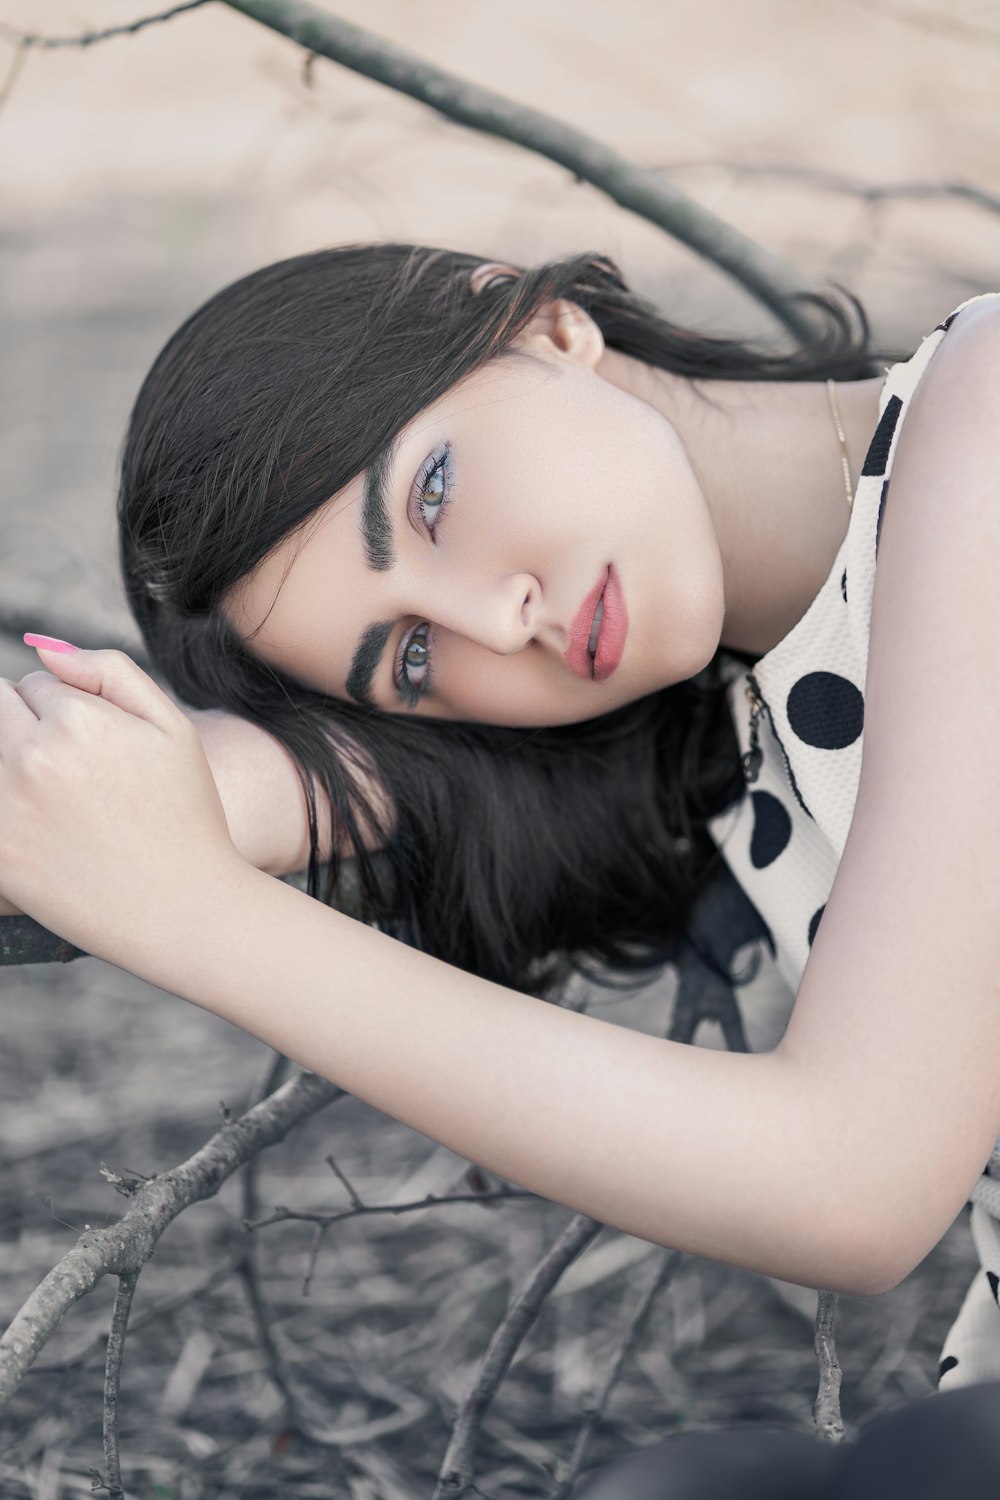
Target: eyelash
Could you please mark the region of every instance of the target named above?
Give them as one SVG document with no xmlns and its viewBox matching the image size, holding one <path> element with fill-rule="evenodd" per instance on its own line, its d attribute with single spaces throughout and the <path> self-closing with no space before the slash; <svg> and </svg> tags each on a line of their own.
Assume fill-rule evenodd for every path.
<svg viewBox="0 0 1000 1500">
<path fill-rule="evenodd" d="M 451 459 L 451 442 L 426 462 L 416 482 L 414 491 L 425 525 L 433 538 L 442 521 L 443 513 L 450 501 L 452 486 Z M 406 654 L 415 640 L 427 647 L 428 622 L 422 622 L 401 643 L 395 664 L 394 679 L 397 693 L 408 709 L 413 709 L 422 697 L 430 691 L 432 678 L 429 653 L 421 668 L 425 674 L 419 685 L 412 682 L 407 672 Z M 425 509 L 426 503 L 419 499 L 428 485 L 440 472 L 442 479 L 442 491 L 439 503 L 429 507 L 435 514 L 433 525 L 427 525 Z"/>
</svg>

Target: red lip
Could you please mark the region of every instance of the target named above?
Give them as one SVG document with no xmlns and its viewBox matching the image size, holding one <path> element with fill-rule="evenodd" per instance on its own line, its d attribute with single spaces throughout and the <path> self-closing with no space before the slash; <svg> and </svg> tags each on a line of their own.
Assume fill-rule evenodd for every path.
<svg viewBox="0 0 1000 1500">
<path fill-rule="evenodd" d="M 628 617 L 623 593 L 613 565 L 608 565 L 598 582 L 584 600 L 570 627 L 570 644 L 563 657 L 573 672 L 584 680 L 603 681 L 612 675 L 621 661 L 628 629 Z M 587 648 L 594 616 L 603 593 L 604 615 L 595 655 L 592 659 Z"/>
</svg>

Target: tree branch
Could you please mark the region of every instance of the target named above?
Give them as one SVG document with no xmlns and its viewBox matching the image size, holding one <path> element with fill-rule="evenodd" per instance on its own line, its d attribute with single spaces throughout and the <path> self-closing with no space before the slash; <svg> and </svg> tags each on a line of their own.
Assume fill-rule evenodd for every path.
<svg viewBox="0 0 1000 1500">
<path fill-rule="evenodd" d="M 66 1312 L 105 1275 L 137 1272 L 150 1256 L 163 1232 L 186 1207 L 214 1195 L 229 1176 L 259 1151 L 280 1141 L 297 1124 L 343 1096 L 344 1091 L 314 1074 L 300 1072 L 268 1099 L 226 1124 L 187 1161 L 134 1187 L 131 1206 L 119 1221 L 103 1228 L 87 1230 L 28 1298 L 0 1340 L 0 1411 L 19 1384 L 21 1379 Z"/>
<path fill-rule="evenodd" d="M 657 1298 L 670 1279 L 682 1258 L 682 1252 L 668 1248 L 661 1255 L 650 1285 L 642 1296 L 608 1369 L 607 1375 L 593 1406 L 587 1410 L 570 1458 L 564 1469 L 551 1500 L 568 1500 L 570 1490 L 585 1460 L 595 1432 L 602 1418 L 612 1390 L 629 1356 L 642 1333 Z"/>
<path fill-rule="evenodd" d="M 820 1370 L 820 1382 L 813 1410 L 813 1416 L 818 1435 L 826 1440 L 838 1443 L 844 1441 L 845 1433 L 840 1410 L 839 1396 L 842 1373 L 837 1356 L 834 1335 L 834 1330 L 838 1301 L 838 1294 L 820 1290 L 815 1324 L 814 1345 Z"/>
<path fill-rule="evenodd" d="M 224 0 L 230 7 L 320 55 L 417 100 L 452 121 L 511 142 L 567 168 L 578 181 L 594 185 L 622 207 L 657 225 L 716 265 L 767 307 L 798 339 L 808 339 L 815 329 L 815 314 L 791 301 L 794 295 L 811 289 L 793 267 L 647 169 L 631 164 L 612 148 L 542 111 L 512 101 L 497 92 L 469 82 L 303 0 Z"/>
<path fill-rule="evenodd" d="M 121 1478 L 118 1415 L 121 1371 L 128 1320 L 135 1288 L 140 1273 L 138 1269 L 120 1273 L 108 1339 L 104 1397 L 103 1437 L 106 1469 L 105 1484 L 112 1500 L 124 1500 Z"/>
<path fill-rule="evenodd" d="M 108 630 L 94 628 L 90 622 L 84 620 L 60 619 L 46 601 L 46 620 L 62 639 L 73 642 L 82 649 L 103 649 L 109 645 Z M 26 612 L 0 599 L 0 634 L 22 644 L 22 635 L 37 626 L 38 612 L 34 606 Z M 119 644 L 143 670 L 153 676 L 157 670 L 150 661 L 137 634 L 134 638 L 119 638 Z"/>
<path fill-rule="evenodd" d="M 252 1318 L 268 1373 L 281 1398 L 286 1430 L 307 1441 L 326 1448 L 346 1448 L 413 1425 L 426 1415 L 428 1403 L 422 1398 L 375 1378 L 375 1385 L 367 1377 L 358 1382 L 380 1401 L 390 1400 L 397 1411 L 361 1424 L 345 1425 L 338 1428 L 321 1428 L 306 1415 L 274 1336 L 261 1286 L 256 1254 L 256 1243 L 248 1236 L 244 1241 L 242 1255 L 236 1266 L 247 1296 Z M 256 1153 L 246 1163 L 242 1184 L 242 1204 L 244 1220 L 252 1219 L 258 1210 L 257 1174 L 260 1158 Z M 260 1088 L 263 1098 L 269 1096 L 289 1063 L 280 1053 L 274 1053 Z"/>
<path fill-rule="evenodd" d="M 392 1214 L 398 1215 L 454 1203 L 483 1203 L 509 1199 L 537 1198 L 537 1195 L 522 1189 L 509 1188 L 484 1193 L 480 1192 L 460 1193 L 439 1197 L 428 1195 L 424 1198 L 400 1204 L 368 1205 L 363 1204 L 339 1211 L 293 1210 L 278 1204 L 267 1217 L 253 1221 L 245 1221 L 243 1227 L 249 1232 L 285 1221 L 298 1221 L 312 1223 L 324 1229 L 335 1223 L 362 1215 Z"/>
<path fill-rule="evenodd" d="M 17 45 L 16 49 L 0 89 L 0 110 L 5 106 L 12 93 L 14 85 L 26 59 L 29 47 L 21 40 Z"/>
<path fill-rule="evenodd" d="M 321 56 L 410 97 L 460 125 L 509 141 L 567 168 L 577 181 L 595 186 L 622 207 L 657 225 L 717 266 L 765 306 L 799 340 L 809 340 L 817 324 L 813 309 L 796 305 L 794 298 L 811 289 L 795 268 L 668 183 L 655 170 L 633 165 L 609 146 L 542 111 L 515 103 L 493 90 L 469 82 L 303 0 L 224 0 L 230 7 L 304 47 L 311 56 Z M 84 46 L 152 24 L 207 2 L 191 0 L 186 4 L 126 26 L 72 38 L 29 36 L 4 26 L 5 35 L 19 44 L 41 47 Z"/>
<path fill-rule="evenodd" d="M 570 1264 L 596 1237 L 604 1226 L 600 1222 L 578 1213 L 569 1222 L 559 1237 L 535 1267 L 494 1332 L 472 1389 L 457 1414 L 432 1500 L 461 1500 L 473 1484 L 472 1455 L 482 1421 L 524 1338 L 537 1318 L 545 1298 Z"/>
<path fill-rule="evenodd" d="M 946 34 L 977 45 L 984 43 L 1000 44 L 1000 32 L 995 28 L 982 26 L 955 16 L 938 14 L 928 10 L 915 10 L 909 7 L 888 7 L 882 3 L 874 3 L 870 0 L 853 0 L 853 3 L 870 15 L 881 19 L 894 20 L 906 26 Z"/>
<path fill-rule="evenodd" d="M 86 32 L 74 37 L 52 37 L 36 34 L 24 34 L 5 23 L 0 22 L 0 33 L 24 48 L 52 49 L 70 47 L 85 47 L 115 37 L 134 34 L 150 25 L 169 20 L 181 13 L 200 8 L 210 0 L 186 0 L 163 12 L 96 32 Z"/>
</svg>

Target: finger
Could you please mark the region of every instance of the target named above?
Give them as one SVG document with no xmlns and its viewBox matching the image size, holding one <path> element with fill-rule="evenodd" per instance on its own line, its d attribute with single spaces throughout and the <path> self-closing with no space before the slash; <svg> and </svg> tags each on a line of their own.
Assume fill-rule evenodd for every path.
<svg viewBox="0 0 1000 1500">
<path fill-rule="evenodd" d="M 23 676 L 14 687 L 39 720 L 44 713 L 52 714 L 68 703 L 85 702 L 99 712 L 111 706 L 96 694 L 63 682 L 60 678 L 46 671 L 36 671 Z"/>
<path fill-rule="evenodd" d="M 165 732 L 175 730 L 181 723 L 190 730 L 191 722 L 161 688 L 126 654 L 118 650 L 78 650 L 68 653 L 35 646 L 47 669 L 64 685 L 95 695 L 132 715 L 146 720 Z M 34 689 L 34 698 L 44 715 L 46 704 L 55 702 L 55 687 L 45 687 L 43 694 Z"/>
<path fill-rule="evenodd" d="M 16 686 L 7 679 L 0 677 L 0 760 L 2 760 L 3 745 L 10 742 L 11 737 L 19 735 L 27 728 L 37 726 L 37 718 L 30 707 L 21 696 Z"/>
<path fill-rule="evenodd" d="M 53 690 L 64 697 L 79 690 L 69 688 L 52 674 L 44 671 L 36 671 L 23 676 L 15 686 L 15 690 L 37 718 L 41 718 L 41 704 L 47 700 L 51 703 Z"/>
</svg>

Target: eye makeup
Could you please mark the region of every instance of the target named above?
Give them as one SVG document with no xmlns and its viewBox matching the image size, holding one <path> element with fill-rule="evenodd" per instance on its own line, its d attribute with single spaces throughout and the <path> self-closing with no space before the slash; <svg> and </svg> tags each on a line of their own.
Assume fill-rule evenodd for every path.
<svg viewBox="0 0 1000 1500">
<path fill-rule="evenodd" d="M 430 622 L 423 621 L 401 640 L 394 664 L 393 683 L 398 699 L 411 711 L 431 689 L 433 684 L 430 644 Z M 411 502 L 420 514 L 422 523 L 435 545 L 436 532 L 454 493 L 450 440 L 428 457 L 422 467 L 415 483 Z"/>
</svg>

